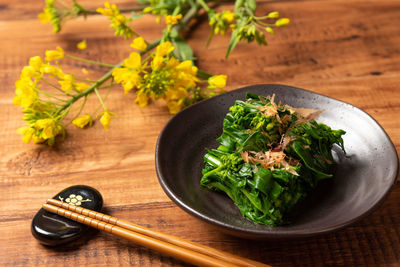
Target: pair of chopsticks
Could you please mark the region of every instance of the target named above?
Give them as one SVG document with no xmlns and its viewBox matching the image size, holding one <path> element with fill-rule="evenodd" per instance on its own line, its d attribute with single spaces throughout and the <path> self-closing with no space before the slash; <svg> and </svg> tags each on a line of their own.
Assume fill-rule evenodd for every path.
<svg viewBox="0 0 400 267">
<path fill-rule="evenodd" d="M 200 266 L 268 266 L 268 265 L 221 251 L 213 248 L 192 242 L 167 234 L 163 233 L 131 223 L 127 221 L 118 219 L 110 216 L 53 199 L 48 199 L 46 203 L 42 207 L 46 210 L 84 224 L 120 237 L 127 239 L 145 247 L 156 250 L 162 253 L 173 257 L 188 263 Z"/>
</svg>

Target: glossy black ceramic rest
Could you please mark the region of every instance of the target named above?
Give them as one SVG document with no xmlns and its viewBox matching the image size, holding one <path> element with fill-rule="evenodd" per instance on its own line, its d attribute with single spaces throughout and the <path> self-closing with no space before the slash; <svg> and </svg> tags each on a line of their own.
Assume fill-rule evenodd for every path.
<svg viewBox="0 0 400 267">
<path fill-rule="evenodd" d="M 169 121 L 159 136 L 156 151 L 156 168 L 160 183 L 167 195 L 187 212 L 229 233 L 242 237 L 260 239 L 287 239 L 313 236 L 342 228 L 366 216 L 381 204 L 393 186 L 398 172 L 398 159 L 396 151 L 389 137 L 376 121 L 363 111 L 347 103 L 305 90 L 283 85 L 266 84 L 245 87 L 198 103 L 180 112 Z M 207 149 L 216 148 L 218 144 L 215 139 L 221 135 L 224 116 L 237 99 L 244 99 L 247 91 L 266 96 L 275 94 L 275 100 L 291 106 L 325 110 L 317 120 L 330 126 L 334 129 L 344 129 L 346 133 L 343 138 L 347 156 L 335 147 L 333 152 L 337 163 L 333 170 L 334 178 L 323 180 L 312 194 L 289 214 L 290 224 L 277 227 L 257 224 L 242 217 L 238 209 L 226 195 L 208 190 L 200 186 L 201 171 L 204 166 L 203 157 Z"/>
<path fill-rule="evenodd" d="M 47 211 L 41 208 L 32 220 L 31 229 L 33 235 L 42 244 L 50 246 L 55 246 L 67 243 L 75 240 L 81 237 L 88 230 L 89 226 L 84 225 L 56 214 Z M 95 189 L 91 187 L 83 185 L 76 185 L 65 189 L 53 197 L 55 199 L 84 208 L 100 212 L 103 204 L 103 200 L 101 194 Z"/>
</svg>

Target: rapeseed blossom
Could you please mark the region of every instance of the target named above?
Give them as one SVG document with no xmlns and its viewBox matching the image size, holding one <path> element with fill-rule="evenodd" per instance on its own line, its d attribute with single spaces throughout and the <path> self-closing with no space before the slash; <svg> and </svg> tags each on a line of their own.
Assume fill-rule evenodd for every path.
<svg viewBox="0 0 400 267">
<path fill-rule="evenodd" d="M 61 19 L 62 21 L 61 13 L 55 6 L 55 0 L 46 0 L 46 5 L 42 13 L 39 14 L 38 17 L 43 24 L 50 23 L 52 24 L 53 30 L 54 33 L 58 33 L 61 29 Z"/>
<path fill-rule="evenodd" d="M 212 33 L 214 34 L 218 34 L 225 35 L 226 32 L 229 27 L 230 29 L 231 24 L 234 20 L 235 18 L 235 14 L 230 11 L 226 10 L 219 13 L 212 12 L 208 15 L 210 16 L 209 23 L 212 29 Z"/>
<path fill-rule="evenodd" d="M 59 46 L 55 49 L 57 50 L 48 50 L 45 52 L 46 58 L 45 56 L 45 60 L 49 62 L 50 61 L 56 60 L 64 58 L 65 54 L 64 50 L 60 47 Z"/>
<path fill-rule="evenodd" d="M 188 95 L 188 90 L 195 88 L 199 80 L 197 77 L 197 69 L 191 60 L 180 61 L 171 55 L 175 48 L 169 41 L 159 44 L 149 58 L 142 63 L 140 53 L 132 52 L 129 58 L 125 59 L 122 67 L 113 70 L 113 76 L 116 83 L 121 83 L 126 93 L 135 87 L 137 90 L 137 95 L 135 101 L 139 106 L 143 107 L 147 105 L 151 99 L 155 100 L 161 98 L 165 99 L 170 112 L 175 113 L 179 111 L 185 104 L 185 99 Z"/>
<path fill-rule="evenodd" d="M 165 21 L 167 25 L 171 25 L 172 26 L 178 24 L 179 20 L 182 19 L 182 14 L 179 14 L 175 16 L 169 15 L 165 16 Z"/>
<path fill-rule="evenodd" d="M 107 129 L 108 131 L 109 127 L 111 120 L 111 115 L 116 117 L 117 116 L 113 113 L 108 111 L 107 108 L 106 108 L 102 114 L 101 119 L 100 117 L 100 122 L 103 126 L 106 131 Z"/>
<path fill-rule="evenodd" d="M 145 41 L 143 37 L 139 36 L 140 37 L 135 38 L 130 46 L 135 49 L 139 50 L 140 51 L 145 51 L 147 47 L 147 43 Z"/>
<path fill-rule="evenodd" d="M 84 40 L 82 41 L 77 44 L 77 48 L 80 50 L 85 50 L 87 48 L 87 44 L 86 40 Z"/>
<path fill-rule="evenodd" d="M 110 27 L 114 29 L 116 37 L 117 36 L 124 36 L 126 40 L 127 39 L 130 39 L 135 33 L 127 24 L 133 19 L 129 18 L 128 18 L 121 14 L 119 9 L 118 8 L 115 4 L 110 4 L 107 0 L 104 4 L 104 8 L 97 8 L 96 10 L 97 12 L 106 16 L 111 20 L 111 24 Z"/>
<path fill-rule="evenodd" d="M 72 122 L 76 127 L 81 128 L 85 128 L 87 126 L 91 126 L 93 122 L 91 115 L 88 114 L 75 118 Z"/>
</svg>

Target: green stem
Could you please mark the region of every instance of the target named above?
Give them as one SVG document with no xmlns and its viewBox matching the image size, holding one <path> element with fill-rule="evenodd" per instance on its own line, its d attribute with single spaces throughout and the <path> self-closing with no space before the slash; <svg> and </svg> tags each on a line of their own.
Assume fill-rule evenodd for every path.
<svg viewBox="0 0 400 267">
<path fill-rule="evenodd" d="M 67 93 L 57 86 L 53 84 L 47 80 L 42 77 L 41 80 L 45 83 L 49 85 L 63 94 L 63 95 L 72 96 L 71 94 Z"/>
<path fill-rule="evenodd" d="M 108 88 L 108 89 L 104 97 L 104 101 L 103 99 L 104 103 L 106 101 L 111 90 L 112 85 L 113 86 L 112 82 L 111 84 L 104 87 L 105 88 L 109 87 Z M 93 117 L 95 117 L 96 113 L 97 114 L 99 110 L 102 106 L 103 105 L 99 105 L 91 115 Z"/>
<path fill-rule="evenodd" d="M 103 100 L 100 95 L 97 89 L 98 88 L 94 88 L 94 92 L 95 92 L 101 104 L 101 105 L 106 112 L 107 109 L 103 101 Z"/>
<path fill-rule="evenodd" d="M 96 61 L 86 59 L 70 55 L 66 54 L 65 53 L 65 57 L 67 57 L 75 60 L 82 61 L 82 62 L 94 64 L 106 67 L 113 68 L 115 67 L 115 65 L 104 63 Z"/>
<path fill-rule="evenodd" d="M 200 8 L 200 6 L 195 4 L 196 5 L 192 5 L 192 6 L 181 20 L 181 24 L 186 25 L 187 25 L 189 21 L 195 17 Z M 177 25 L 175 27 L 179 32 L 179 30 L 183 26 Z"/>
<path fill-rule="evenodd" d="M 202 0 L 197 0 L 197 4 L 198 3 L 208 12 L 212 11 L 211 10 L 206 3 Z"/>
<path fill-rule="evenodd" d="M 91 83 L 96 82 L 95 80 L 86 79 L 77 77 L 74 78 L 79 81 Z"/>
</svg>

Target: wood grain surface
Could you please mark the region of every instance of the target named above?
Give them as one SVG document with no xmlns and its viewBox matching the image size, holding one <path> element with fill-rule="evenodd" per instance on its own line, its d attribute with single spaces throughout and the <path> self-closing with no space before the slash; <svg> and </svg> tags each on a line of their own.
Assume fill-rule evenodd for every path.
<svg viewBox="0 0 400 267">
<path fill-rule="evenodd" d="M 400 188 L 397 184 L 382 206 L 366 218 L 340 231 L 311 239 L 283 242 L 251 241 L 228 236 L 182 211 L 164 193 L 158 183 L 154 163 L 155 144 L 160 131 L 171 117 L 164 106 L 158 103 L 142 109 L 133 103 L 134 94 L 124 95 L 123 90 L 117 87 L 110 93 L 108 108 L 119 116 L 113 120 L 109 131 L 104 131 L 99 123 L 86 130 L 68 128 L 69 134 L 65 141 L 51 148 L 40 145 L 24 144 L 15 129 L 23 125 L 21 110 L 12 105 L 16 81 L 22 68 L 31 56 L 42 55 L 46 49 L 53 49 L 58 45 L 73 53 L 110 63 L 117 63 L 129 54 L 130 49 L 127 41 L 114 37 L 106 17 L 92 16 L 86 20 L 78 19 L 66 23 L 61 33 L 54 35 L 50 26 L 40 24 L 37 15 L 43 6 L 43 1 L 6 0 L 0 2 L 0 130 L 0 266 L 113 266 L 117 265 L 154 266 L 186 266 L 183 263 L 110 235 L 92 230 L 80 241 L 58 248 L 50 248 L 40 245 L 30 233 L 31 220 L 44 201 L 70 185 L 85 184 L 100 190 L 105 201 L 103 212 L 148 227 L 275 266 L 400 266 Z M 278 10 L 283 16 L 291 18 L 291 25 L 270 36 L 268 47 L 259 47 L 254 44 L 240 44 L 227 61 L 224 56 L 228 38 L 217 36 L 207 49 L 205 45 L 208 35 L 207 23 L 199 23 L 189 36 L 189 42 L 199 59 L 200 68 L 215 73 L 227 73 L 229 90 L 256 83 L 279 83 L 303 88 L 345 101 L 362 109 L 374 117 L 385 129 L 399 152 L 400 141 L 400 0 L 365 1 L 337 0 L 273 1 L 259 1 L 260 13 Z M 149 39 L 156 39 L 162 27 L 156 25 L 152 16 L 133 22 L 135 29 Z M 93 68 L 70 61 L 69 68 L 76 70 L 86 67 L 94 77 L 106 69 Z M 75 44 L 85 38 L 90 49 L 77 53 Z M 88 0 L 82 2 L 86 7 L 102 6 L 102 1 Z M 126 0 L 112 1 L 124 7 L 131 4 Z"/>
</svg>

